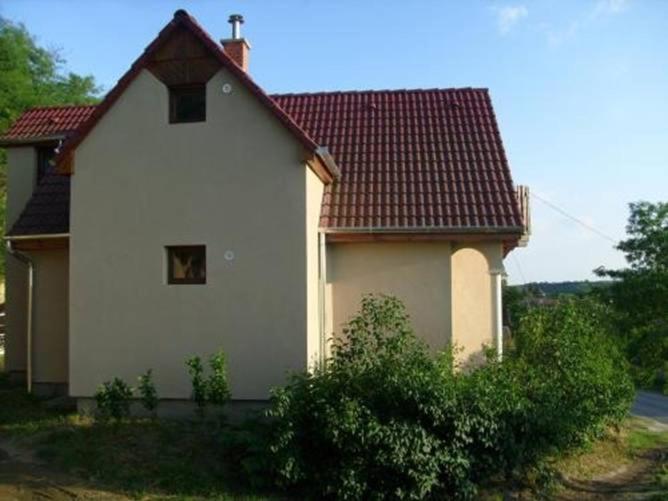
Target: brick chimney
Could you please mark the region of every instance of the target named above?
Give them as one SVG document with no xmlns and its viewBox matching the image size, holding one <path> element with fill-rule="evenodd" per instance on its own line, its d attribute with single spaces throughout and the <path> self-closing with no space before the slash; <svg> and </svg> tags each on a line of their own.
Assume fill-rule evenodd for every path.
<svg viewBox="0 0 668 501">
<path fill-rule="evenodd" d="M 232 38 L 220 40 L 225 53 L 239 65 L 244 71 L 248 71 L 249 55 L 251 46 L 245 38 L 241 37 L 241 26 L 244 22 L 243 16 L 238 14 L 232 14 L 229 18 L 228 22 L 232 25 Z"/>
</svg>

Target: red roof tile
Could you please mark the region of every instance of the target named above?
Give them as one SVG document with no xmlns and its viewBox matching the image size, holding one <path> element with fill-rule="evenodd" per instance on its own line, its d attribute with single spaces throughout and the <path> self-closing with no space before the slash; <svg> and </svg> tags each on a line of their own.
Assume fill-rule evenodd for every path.
<svg viewBox="0 0 668 501">
<path fill-rule="evenodd" d="M 24 112 L 0 138 L 0 142 L 14 142 L 27 141 L 38 138 L 58 136 L 64 136 L 72 132 L 93 113 L 96 107 L 95 105 L 83 105 L 81 106 L 63 106 L 31 108 Z"/>
<path fill-rule="evenodd" d="M 342 92 L 276 95 L 272 98 L 319 144 L 327 147 L 341 170 L 339 181 L 326 187 L 322 203 L 320 226 L 330 230 L 382 230 L 440 232 L 520 229 L 522 224 L 510 172 L 487 89 L 461 89 Z M 51 187 L 36 191 L 35 196 L 10 234 L 53 233 L 67 232 L 63 214 L 64 190 L 69 195 L 69 183 L 54 173 L 48 179 Z M 23 130 L 27 136 L 55 134 L 56 125 L 43 124 L 35 117 L 48 117 L 54 108 L 28 110 L 9 131 Z M 73 128 L 89 116 L 93 107 L 57 108 L 61 122 Z M 48 217 L 44 209 L 53 200 L 53 217 Z M 53 197 L 53 190 L 63 191 L 58 204 Z"/>
<path fill-rule="evenodd" d="M 325 189 L 322 205 L 320 225 L 324 228 L 342 230 L 362 230 L 367 228 L 403 231 L 448 231 L 481 229 L 498 230 L 512 228 L 519 232 L 522 224 L 511 176 L 489 94 L 486 89 L 450 89 L 341 92 L 276 95 L 272 96 L 318 144 L 327 147 L 341 170 L 340 179 Z"/>
<path fill-rule="evenodd" d="M 70 191 L 70 177 L 55 173 L 53 167 L 40 181 L 19 218 L 9 232 L 9 236 L 59 234 L 69 233 Z"/>
<path fill-rule="evenodd" d="M 521 233 L 522 222 L 510 172 L 490 98 L 486 89 L 447 89 L 337 92 L 269 96 L 240 69 L 187 13 L 178 10 L 173 19 L 99 106 L 80 106 L 31 109 L 24 113 L 2 138 L 5 142 L 71 134 L 63 149 L 73 149 L 119 95 L 157 44 L 177 26 L 185 26 L 200 38 L 216 55 L 224 66 L 237 75 L 242 81 L 306 147 L 320 151 L 319 146 L 328 148 L 341 172 L 339 179 L 325 188 L 322 204 L 320 226 L 331 231 L 362 231 L 366 229 L 405 232 L 448 232 L 489 231 Z M 69 181 L 53 172 L 44 180 L 48 187 L 38 187 L 31 201 L 10 234 L 55 233 L 67 232 Z M 46 208 L 53 203 L 53 214 Z"/>
</svg>

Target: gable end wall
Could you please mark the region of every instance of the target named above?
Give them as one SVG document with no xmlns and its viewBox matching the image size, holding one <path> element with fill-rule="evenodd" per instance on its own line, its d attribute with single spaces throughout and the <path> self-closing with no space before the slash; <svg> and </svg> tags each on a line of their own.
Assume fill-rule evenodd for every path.
<svg viewBox="0 0 668 501">
<path fill-rule="evenodd" d="M 207 357 L 222 347 L 227 354 L 233 399 L 265 399 L 271 386 L 283 383 L 286 371 L 307 367 L 306 180 L 302 149 L 285 128 L 226 70 L 221 70 L 207 83 L 207 121 L 203 123 L 168 124 L 168 88 L 144 69 L 76 151 L 75 174 L 72 178 L 70 300 L 70 395 L 80 397 L 91 396 L 99 383 L 117 376 L 133 384 L 139 374 L 152 368 L 161 398 L 189 398 L 191 390 L 183 361 L 192 354 Z M 166 285 L 165 245 L 202 244 L 207 246 L 207 285 Z M 232 93 L 222 93 L 224 83 L 232 84 Z M 230 261 L 224 257 L 229 250 L 235 256 Z"/>
</svg>

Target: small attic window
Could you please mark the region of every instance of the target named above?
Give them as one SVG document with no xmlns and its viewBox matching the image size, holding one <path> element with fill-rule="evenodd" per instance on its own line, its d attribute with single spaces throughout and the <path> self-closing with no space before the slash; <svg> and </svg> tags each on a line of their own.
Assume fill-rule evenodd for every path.
<svg viewBox="0 0 668 501">
<path fill-rule="evenodd" d="M 169 87 L 169 100 L 170 111 L 169 119 L 170 123 L 180 123 L 201 122 L 206 120 L 206 88 L 205 84 L 197 84 L 195 85 Z"/>
</svg>

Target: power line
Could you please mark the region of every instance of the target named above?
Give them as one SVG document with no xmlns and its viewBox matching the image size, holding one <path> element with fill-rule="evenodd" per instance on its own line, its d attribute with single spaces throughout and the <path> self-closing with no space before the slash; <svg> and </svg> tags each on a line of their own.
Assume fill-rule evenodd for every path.
<svg viewBox="0 0 668 501">
<path fill-rule="evenodd" d="M 613 238 L 594 227 L 588 224 L 576 217 L 572 215 L 562 208 L 538 195 L 534 191 L 530 191 L 531 195 L 546 205 L 567 218 L 572 220 L 588 230 L 609 241 L 616 244 L 617 240 Z"/>
<path fill-rule="evenodd" d="M 526 278 L 523 272 L 522 268 L 518 259 L 516 255 L 516 253 L 512 253 L 511 255 L 515 263 L 516 267 L 518 270 L 524 284 L 528 283 L 527 282 Z"/>
</svg>

